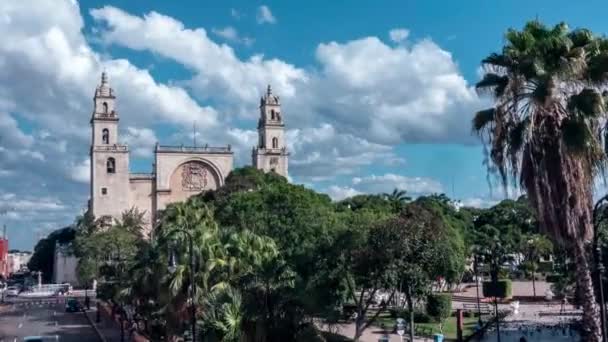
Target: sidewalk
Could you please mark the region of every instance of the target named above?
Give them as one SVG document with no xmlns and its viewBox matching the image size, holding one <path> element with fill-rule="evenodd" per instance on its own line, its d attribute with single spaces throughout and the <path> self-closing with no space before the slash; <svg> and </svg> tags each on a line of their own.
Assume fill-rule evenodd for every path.
<svg viewBox="0 0 608 342">
<path fill-rule="evenodd" d="M 96 305 L 92 305 L 90 310 L 87 310 L 85 313 L 90 321 L 98 332 L 103 342 L 121 342 L 121 337 L 120 324 L 112 319 L 106 311 L 105 313 L 103 307 L 100 316 L 100 321 L 98 324 L 96 321 L 97 313 L 97 309 Z M 125 328 L 124 337 L 124 341 L 129 342 L 131 341 L 129 334 L 128 329 Z"/>
</svg>

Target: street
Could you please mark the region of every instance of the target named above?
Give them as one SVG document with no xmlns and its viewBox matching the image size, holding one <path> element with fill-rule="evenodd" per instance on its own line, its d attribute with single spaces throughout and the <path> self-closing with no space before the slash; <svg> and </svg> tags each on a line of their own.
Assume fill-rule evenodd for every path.
<svg viewBox="0 0 608 342">
<path fill-rule="evenodd" d="M 55 340 L 65 342 L 99 341 L 99 338 L 90 324 L 82 312 L 74 313 L 66 313 L 64 299 L 51 298 L 19 299 L 8 299 L 6 304 L 0 305 L 0 342 L 13 342 L 22 341 L 24 337 L 33 335 L 38 336 L 53 337 L 49 340 Z"/>
</svg>

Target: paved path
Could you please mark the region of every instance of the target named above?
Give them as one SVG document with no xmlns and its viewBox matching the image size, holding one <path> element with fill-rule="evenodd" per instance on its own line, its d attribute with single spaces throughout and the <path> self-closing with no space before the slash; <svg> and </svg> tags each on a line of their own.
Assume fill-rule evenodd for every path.
<svg viewBox="0 0 608 342">
<path fill-rule="evenodd" d="M 103 338 L 107 342 L 117 342 L 121 341 L 120 325 L 116 322 L 110 319 L 110 317 L 104 314 L 100 314 L 100 322 L 96 322 L 97 315 L 97 311 L 96 306 L 92 303 L 91 309 L 86 312 L 91 321 L 95 326 L 98 330 Z M 128 331 L 124 331 L 124 341 L 131 341 Z"/>
<path fill-rule="evenodd" d="M 351 338 L 354 336 L 355 328 L 354 322 L 349 324 L 344 324 L 332 325 L 331 329 L 325 326 L 320 327 L 322 330 L 329 331 Z M 382 335 L 382 331 L 376 327 L 372 326 L 365 330 L 360 340 L 362 342 L 377 342 Z M 401 342 L 401 337 L 396 334 L 389 334 L 389 342 Z M 416 342 L 428 341 L 432 341 L 432 338 L 417 338 L 417 337 L 413 340 Z"/>
<path fill-rule="evenodd" d="M 66 313 L 64 301 L 35 299 L 30 301 L 21 300 L 14 303 L 10 302 L 2 305 L 4 310 L 0 310 L 0 342 L 10 342 L 21 341 L 25 336 L 38 335 L 55 337 L 62 342 L 95 342 L 99 341 L 98 336 L 82 312 L 76 313 Z"/>
</svg>

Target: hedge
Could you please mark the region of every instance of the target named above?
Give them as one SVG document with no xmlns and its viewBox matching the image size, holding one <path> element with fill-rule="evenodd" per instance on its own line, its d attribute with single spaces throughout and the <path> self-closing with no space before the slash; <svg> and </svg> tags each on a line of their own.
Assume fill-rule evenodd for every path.
<svg viewBox="0 0 608 342">
<path fill-rule="evenodd" d="M 409 322 L 409 310 L 396 308 L 392 308 L 388 310 L 392 319 L 402 318 Z M 414 310 L 414 323 L 430 323 L 434 320 L 426 313 L 418 310 Z"/>
<path fill-rule="evenodd" d="M 511 280 L 505 279 L 501 279 L 495 283 L 491 281 L 483 282 L 483 293 L 484 297 L 510 298 L 512 295 L 512 284 Z"/>
<path fill-rule="evenodd" d="M 432 317 L 437 321 L 442 321 L 449 317 L 451 313 L 452 307 L 452 298 L 451 294 L 432 294 L 427 297 L 427 303 L 426 307 L 428 315 Z"/>
</svg>

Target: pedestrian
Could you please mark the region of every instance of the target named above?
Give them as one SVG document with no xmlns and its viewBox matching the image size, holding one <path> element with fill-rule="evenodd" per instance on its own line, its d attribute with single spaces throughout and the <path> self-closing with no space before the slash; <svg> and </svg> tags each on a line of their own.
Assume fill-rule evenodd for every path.
<svg viewBox="0 0 608 342">
<path fill-rule="evenodd" d="M 88 311 L 90 308 L 90 297 L 86 296 L 88 297 L 85 297 L 85 305 Z"/>
</svg>

